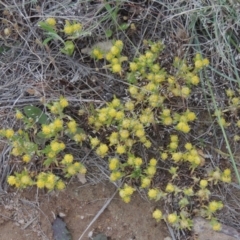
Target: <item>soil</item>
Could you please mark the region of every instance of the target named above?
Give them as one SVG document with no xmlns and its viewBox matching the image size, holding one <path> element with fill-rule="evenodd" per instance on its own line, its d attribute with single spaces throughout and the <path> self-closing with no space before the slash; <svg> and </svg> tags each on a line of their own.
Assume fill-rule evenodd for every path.
<svg viewBox="0 0 240 240">
<path fill-rule="evenodd" d="M 65 222 L 73 240 L 78 240 L 81 235 L 95 216 L 99 212 L 106 202 L 114 193 L 116 189 L 114 185 L 110 183 L 100 183 L 96 185 L 73 183 L 65 191 L 46 193 L 37 191 L 35 188 L 18 193 L 14 192 L 3 195 L 0 201 L 0 240 L 16 240 L 26 240 L 39 239 L 50 240 L 54 239 L 53 235 L 52 226 L 54 220 L 58 215 Z M 88 239 L 99 233 L 105 234 L 109 239 L 114 240 L 120 239 L 125 240 L 132 240 L 163 239 L 169 235 L 168 230 L 164 222 L 157 223 L 151 216 L 152 211 L 157 206 L 141 198 L 140 194 L 135 193 L 130 203 L 127 204 L 121 201 L 117 193 L 108 206 L 92 226 L 91 226 L 82 239 Z"/>
</svg>

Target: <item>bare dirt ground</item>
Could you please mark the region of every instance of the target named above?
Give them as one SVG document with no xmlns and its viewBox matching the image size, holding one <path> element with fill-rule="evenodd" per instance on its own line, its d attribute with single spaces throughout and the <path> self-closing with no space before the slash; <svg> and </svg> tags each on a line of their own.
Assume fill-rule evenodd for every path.
<svg viewBox="0 0 240 240">
<path fill-rule="evenodd" d="M 72 236 L 72 240 L 77 240 L 108 199 L 113 195 L 116 189 L 111 183 L 102 183 L 95 185 L 81 185 L 77 182 L 69 186 L 66 191 L 50 193 L 36 192 L 35 188 L 22 192 L 6 194 L 1 197 L 0 216 L 0 240 L 16 240 L 46 239 L 53 240 L 52 224 L 56 215 L 64 216 L 63 218 Z M 151 216 L 151 211 L 154 209 L 155 205 L 142 199 L 138 193 L 136 193 L 129 204 L 123 203 L 117 194 L 108 206 L 82 239 L 89 239 L 89 236 L 93 236 L 98 233 L 103 233 L 112 240 L 122 239 L 126 240 L 135 239 L 139 240 L 154 239 L 163 239 L 169 235 L 168 230 L 164 222 L 157 223 Z"/>
</svg>

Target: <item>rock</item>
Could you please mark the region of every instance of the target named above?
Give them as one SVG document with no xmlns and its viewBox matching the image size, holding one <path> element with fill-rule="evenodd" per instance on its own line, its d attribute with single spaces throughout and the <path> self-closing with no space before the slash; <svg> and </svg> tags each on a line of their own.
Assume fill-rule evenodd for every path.
<svg viewBox="0 0 240 240">
<path fill-rule="evenodd" d="M 94 239 L 91 240 L 107 240 L 107 239 L 106 235 L 105 235 L 101 233 L 99 234 L 92 238 Z"/>
<path fill-rule="evenodd" d="M 237 230 L 233 228 L 226 225 L 222 225 L 222 230 L 218 232 L 212 230 L 210 223 L 206 220 L 200 217 L 196 217 L 195 219 L 194 217 L 194 224 L 193 228 L 194 234 L 198 235 L 198 240 L 233 240 L 240 239 L 240 235 Z"/>
</svg>

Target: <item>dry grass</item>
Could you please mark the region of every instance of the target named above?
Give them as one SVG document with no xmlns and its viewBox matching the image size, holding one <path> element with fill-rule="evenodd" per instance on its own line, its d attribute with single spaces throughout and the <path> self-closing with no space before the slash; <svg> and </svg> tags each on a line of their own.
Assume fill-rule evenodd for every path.
<svg viewBox="0 0 240 240">
<path fill-rule="evenodd" d="M 235 170 L 236 182 L 228 186 L 217 187 L 213 197 L 222 200 L 226 206 L 225 211 L 218 215 L 221 221 L 240 229 L 238 220 L 240 216 L 238 199 L 240 195 L 238 180 L 239 159 L 235 157 L 239 154 L 239 145 L 230 141 L 239 130 L 234 127 L 226 129 L 219 127 L 216 120 L 212 115 L 215 110 L 228 108 L 228 100 L 225 93 L 225 89 L 235 89 L 240 87 L 240 38 L 240 4 L 233 0 L 197 1 L 150 1 L 146 3 L 139 1 L 120 1 L 110 1 L 109 5 L 113 10 L 119 8 L 118 18 L 114 20 L 102 1 L 70 1 L 66 0 L 54 1 L 26 1 L 10 0 L 0 2 L 0 35 L 0 127 L 18 127 L 13 117 L 14 110 L 30 104 L 38 105 L 43 97 L 47 102 L 57 99 L 61 94 L 67 97 L 72 105 L 72 111 L 81 108 L 87 108 L 89 103 L 93 103 L 97 106 L 103 105 L 106 100 L 111 99 L 114 94 L 123 99 L 128 97 L 125 91 L 127 83 L 121 79 L 111 75 L 107 70 L 103 69 L 104 63 L 95 63 L 86 55 L 82 53 L 81 49 L 106 40 L 106 31 L 112 29 L 114 38 L 123 40 L 125 44 L 124 52 L 131 60 L 137 52 L 142 52 L 142 41 L 146 39 L 157 40 L 161 39 L 166 46 L 161 56 L 161 61 L 164 67 L 171 71 L 170 67 L 174 57 L 178 56 L 182 58 L 191 59 L 195 52 L 200 52 L 210 59 L 211 66 L 207 71 L 202 73 L 201 86 L 195 89 L 187 105 L 198 114 L 198 119 L 188 139 L 183 135 L 183 140 L 189 140 L 203 148 L 208 158 L 206 170 L 218 166 L 222 167 L 232 165 Z M 64 19 L 80 21 L 84 28 L 82 36 L 75 41 L 76 50 L 73 56 L 69 57 L 60 53 L 60 42 L 54 41 L 45 47 L 42 43 L 45 37 L 38 26 L 38 22 L 53 16 L 59 21 L 59 25 L 64 25 Z M 98 157 L 86 147 L 79 155 L 79 150 L 74 146 L 68 146 L 78 158 L 91 170 L 88 176 L 90 182 L 95 183 L 107 179 L 109 174 L 106 161 Z M 0 156 L 0 184 L 2 190 L 7 190 L 6 177 L 16 166 L 9 163 L 10 159 L 9 153 L 10 149 L 5 142 L 0 142 L 3 147 Z M 124 31 L 119 30 L 119 26 L 122 22 L 135 24 L 137 30 L 128 29 Z M 227 114 L 228 121 L 233 124 L 240 117 L 236 114 Z M 175 232 L 175 236 L 178 240 L 187 233 L 181 232 Z M 12 32 L 8 37 L 3 34 L 5 28 L 9 28 Z M 216 151 L 217 148 L 228 155 L 226 162 L 222 153 Z M 180 105 L 171 105 L 177 111 L 182 109 Z M 163 130 L 162 134 L 166 136 L 170 133 Z"/>
</svg>

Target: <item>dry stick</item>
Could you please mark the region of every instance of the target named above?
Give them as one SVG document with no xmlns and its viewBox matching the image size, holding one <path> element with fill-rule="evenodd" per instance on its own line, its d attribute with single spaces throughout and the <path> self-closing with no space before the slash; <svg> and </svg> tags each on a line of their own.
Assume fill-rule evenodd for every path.
<svg viewBox="0 0 240 240">
<path fill-rule="evenodd" d="M 81 240 L 82 238 L 88 230 L 98 218 L 100 216 L 110 203 L 118 191 L 119 190 L 116 190 L 110 199 L 107 200 L 107 201 L 100 210 L 95 216 L 88 226 L 87 227 L 79 238 L 78 240 Z"/>
</svg>

